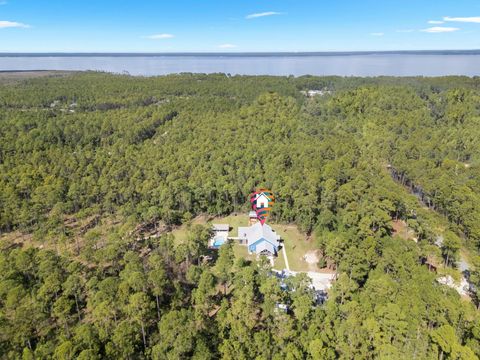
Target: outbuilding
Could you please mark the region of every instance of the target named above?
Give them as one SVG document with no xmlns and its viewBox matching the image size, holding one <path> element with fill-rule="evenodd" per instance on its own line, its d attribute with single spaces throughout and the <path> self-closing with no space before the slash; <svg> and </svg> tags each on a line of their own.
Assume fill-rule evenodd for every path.
<svg viewBox="0 0 480 360">
<path fill-rule="evenodd" d="M 212 236 L 209 242 L 209 247 L 215 249 L 217 249 L 227 241 L 230 228 L 229 224 L 212 224 Z"/>
</svg>

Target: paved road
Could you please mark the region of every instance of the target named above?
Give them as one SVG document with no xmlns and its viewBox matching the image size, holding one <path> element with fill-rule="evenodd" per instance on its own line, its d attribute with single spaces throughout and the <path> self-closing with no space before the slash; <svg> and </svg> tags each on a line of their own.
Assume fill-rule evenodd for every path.
<svg viewBox="0 0 480 360">
<path fill-rule="evenodd" d="M 316 290 L 321 290 L 325 291 L 329 289 L 331 286 L 335 278 L 335 274 L 331 273 L 331 274 L 326 273 L 308 272 L 307 273 L 307 274 L 310 278 L 312 281 L 312 287 Z"/>
</svg>

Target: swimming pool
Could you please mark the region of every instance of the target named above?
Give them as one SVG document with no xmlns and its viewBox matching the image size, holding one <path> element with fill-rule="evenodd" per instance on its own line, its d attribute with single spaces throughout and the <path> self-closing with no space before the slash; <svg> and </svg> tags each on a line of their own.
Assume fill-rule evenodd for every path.
<svg viewBox="0 0 480 360">
<path fill-rule="evenodd" d="M 213 246 L 214 248 L 218 248 L 226 242 L 227 238 L 223 236 L 218 236 L 218 235 L 214 237 L 213 242 Z"/>
</svg>

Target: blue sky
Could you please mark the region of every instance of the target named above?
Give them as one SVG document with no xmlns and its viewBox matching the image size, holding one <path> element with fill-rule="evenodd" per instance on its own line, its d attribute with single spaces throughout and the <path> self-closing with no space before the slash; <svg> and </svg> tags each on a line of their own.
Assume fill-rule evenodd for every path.
<svg viewBox="0 0 480 360">
<path fill-rule="evenodd" d="M 265 51 L 338 51 L 385 50 L 480 49 L 480 0 L 475 0 L 242 0 L 235 1 L 185 0 L 152 1 L 107 0 L 0 0 L 0 52 L 224 52 Z"/>
</svg>

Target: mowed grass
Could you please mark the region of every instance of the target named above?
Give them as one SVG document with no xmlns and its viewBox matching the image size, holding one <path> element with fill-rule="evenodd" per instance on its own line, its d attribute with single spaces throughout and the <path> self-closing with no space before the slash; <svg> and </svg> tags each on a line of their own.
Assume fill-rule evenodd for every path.
<svg viewBox="0 0 480 360">
<path fill-rule="evenodd" d="M 286 267 L 283 254 L 282 251 L 284 250 L 280 250 L 277 257 L 275 259 L 273 269 L 282 271 L 280 270 L 286 269 Z M 295 270 L 293 269 L 291 268 L 291 270 Z M 288 257 L 288 252 L 287 255 Z"/>
<path fill-rule="evenodd" d="M 313 237 L 307 237 L 307 235 L 299 230 L 297 226 L 293 225 L 275 224 L 271 224 L 272 228 L 280 235 L 286 250 L 288 260 L 290 268 L 290 270 L 297 271 L 319 271 L 317 264 L 312 265 L 306 262 L 303 257 L 308 252 L 317 250 L 315 238 Z M 285 267 L 283 255 L 280 251 L 278 258 L 275 262 L 275 268 L 281 270 Z"/>
<path fill-rule="evenodd" d="M 313 265 L 306 262 L 303 257 L 307 252 L 316 250 L 315 241 L 313 237 L 308 238 L 307 235 L 299 231 L 298 227 L 294 225 L 277 224 L 269 223 L 272 227 L 280 236 L 286 249 L 289 263 L 291 271 L 315 271 L 319 270 L 316 264 Z M 233 214 L 225 217 L 215 217 L 199 216 L 192 220 L 192 224 L 200 224 L 204 225 L 211 224 L 230 224 L 230 229 L 229 236 L 234 237 L 238 236 L 238 226 L 248 226 L 248 214 Z M 172 231 L 175 238 L 175 244 L 179 244 L 186 241 L 188 234 L 187 225 L 183 225 Z M 254 255 L 250 255 L 246 246 L 234 243 L 234 253 L 237 258 L 242 257 L 250 260 L 254 260 Z M 280 270 L 287 268 L 281 250 L 274 262 L 274 268 Z"/>
<path fill-rule="evenodd" d="M 255 258 L 255 256 L 248 253 L 248 249 L 247 246 L 238 244 L 239 243 L 234 243 L 233 247 L 233 251 L 236 258 L 243 258 L 249 260 L 254 260 Z"/>
<path fill-rule="evenodd" d="M 233 214 L 226 217 L 216 217 L 211 220 L 211 223 L 220 224 L 229 224 L 231 229 L 229 233 L 229 236 L 236 237 L 238 234 L 238 227 L 241 226 L 248 226 L 248 219 L 249 221 L 248 215 L 244 214 Z"/>
</svg>

